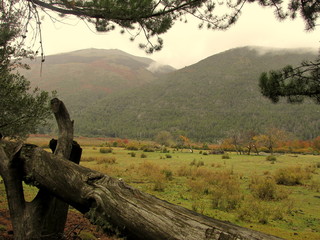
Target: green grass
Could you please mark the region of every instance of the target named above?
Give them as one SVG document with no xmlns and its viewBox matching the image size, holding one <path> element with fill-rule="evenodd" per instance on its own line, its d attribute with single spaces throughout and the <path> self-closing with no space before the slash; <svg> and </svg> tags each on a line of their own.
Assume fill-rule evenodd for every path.
<svg viewBox="0 0 320 240">
<path fill-rule="evenodd" d="M 251 156 L 229 153 L 230 159 L 223 159 L 221 155 L 203 155 L 196 151 L 194 153 L 169 151 L 172 158 L 166 158 L 166 153 L 152 152 L 146 152 L 147 158 L 139 158 L 143 151 L 136 151 L 136 157 L 131 157 L 131 151 L 120 148 L 113 148 L 112 156 L 116 158 L 116 164 L 99 165 L 96 161 L 81 163 L 85 166 L 100 171 L 123 180 L 142 191 L 149 193 L 165 200 L 199 212 L 214 218 L 235 223 L 239 225 L 282 237 L 286 239 L 320 239 L 320 194 L 315 186 L 320 186 L 320 168 L 314 168 L 311 179 L 305 180 L 302 185 L 290 186 L 277 185 L 281 192 L 286 191 L 288 195 L 278 200 L 259 200 L 252 196 L 249 186 L 253 176 L 267 177 L 273 177 L 277 170 L 293 167 L 300 167 L 304 169 L 309 166 L 315 166 L 319 160 L 319 156 L 301 155 L 294 157 L 287 155 L 277 155 L 277 161 L 273 162 L 267 161 L 265 156 Z M 234 208 L 229 209 L 219 208 L 213 208 L 214 194 L 220 194 L 223 202 L 231 200 L 225 197 L 231 193 L 224 193 L 223 187 L 218 190 L 220 185 L 226 184 L 228 176 L 232 176 L 239 185 L 240 192 L 233 196 L 238 205 Z M 240 209 L 246 211 L 252 207 L 250 200 L 257 205 L 257 216 L 253 216 L 249 219 L 242 220 L 240 216 Z M 83 157 L 102 157 L 98 149 L 84 148 Z M 172 171 L 172 179 L 168 180 L 163 173 L 167 171 Z M 192 163 L 203 162 L 203 166 L 198 167 Z M 155 185 L 161 183 L 162 189 L 156 190 Z M 208 182 L 218 182 L 216 186 Z M 214 174 L 217 179 L 212 178 Z"/>
<path fill-rule="evenodd" d="M 320 238 L 320 168 L 315 167 L 319 161 L 319 157 L 310 155 L 299 155 L 295 157 L 288 155 L 279 155 L 274 163 L 267 161 L 265 156 L 255 156 L 237 155 L 229 152 L 230 159 L 223 159 L 221 155 L 203 155 L 196 151 L 192 153 L 186 151 L 180 152 L 170 150 L 171 159 L 166 157 L 167 153 L 151 152 L 146 152 L 146 158 L 141 158 L 142 151 L 135 151 L 135 157 L 131 156 L 132 150 L 114 147 L 112 153 L 104 154 L 100 152 L 100 147 L 94 147 L 84 146 L 81 165 L 107 174 L 113 177 L 121 178 L 126 182 L 140 190 L 151 194 L 170 202 L 190 209 L 214 218 L 231 222 L 235 224 L 278 236 L 287 239 L 298 240 L 302 239 L 315 240 Z M 252 191 L 255 178 L 264 179 L 272 179 L 279 169 L 290 169 L 290 167 L 299 167 L 304 170 L 309 166 L 314 166 L 310 172 L 311 178 L 303 180 L 302 184 L 291 186 L 277 185 L 277 194 L 286 193 L 272 200 L 258 199 Z M 5 193 L 3 184 L 0 184 L 0 208 L 6 207 Z M 27 199 L 31 200 L 37 191 L 27 185 L 25 188 Z M 272 185 L 276 181 L 265 181 Z M 200 163 L 204 162 L 198 166 L 194 163 Z M 260 185 L 265 182 L 259 180 Z M 116 161 L 107 161 L 112 158 Z"/>
</svg>

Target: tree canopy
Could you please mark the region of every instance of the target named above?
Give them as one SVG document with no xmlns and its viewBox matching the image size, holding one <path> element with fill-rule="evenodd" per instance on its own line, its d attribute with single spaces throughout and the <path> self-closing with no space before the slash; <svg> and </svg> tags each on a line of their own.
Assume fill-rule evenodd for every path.
<svg viewBox="0 0 320 240">
<path fill-rule="evenodd" d="M 281 97 L 286 97 L 289 103 L 299 103 L 303 101 L 304 97 L 308 97 L 312 99 L 317 103 L 320 104 L 320 55 L 315 61 L 306 61 L 302 62 L 300 66 L 294 68 L 290 64 L 282 69 L 270 71 L 269 73 L 262 73 L 260 77 L 260 86 L 262 94 L 270 99 L 275 103 L 279 101 Z"/>
<path fill-rule="evenodd" d="M 33 56 L 32 51 L 26 50 L 23 46 L 23 38 L 19 40 L 21 32 L 21 23 L 19 18 L 22 14 L 20 10 L 9 4 L 1 4 L 0 8 L 2 13 L 0 17 L 0 74 L 1 78 L 0 85 L 0 97 L 1 101 L 0 110 L 0 132 L 3 137 L 23 137 L 30 132 L 35 131 L 38 125 L 45 122 L 45 120 L 50 114 L 48 105 L 49 93 L 37 89 L 31 90 L 29 81 L 17 72 L 18 67 L 22 67 L 27 68 L 28 66 L 22 63 L 21 59 L 25 57 L 29 58 Z"/>
</svg>

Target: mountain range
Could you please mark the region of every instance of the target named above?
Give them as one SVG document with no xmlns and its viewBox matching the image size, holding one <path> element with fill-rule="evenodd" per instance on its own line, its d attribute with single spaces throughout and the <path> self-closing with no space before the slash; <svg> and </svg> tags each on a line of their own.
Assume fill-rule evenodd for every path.
<svg viewBox="0 0 320 240">
<path fill-rule="evenodd" d="M 226 137 L 232 131 L 253 131 L 260 133 L 272 127 L 280 128 L 289 132 L 302 139 L 314 138 L 320 134 L 320 121 L 318 116 L 319 106 L 307 100 L 303 104 L 293 105 L 283 101 L 275 105 L 260 95 L 258 84 L 260 73 L 283 67 L 289 64 L 296 65 L 302 61 L 316 59 L 317 52 L 304 49 L 270 49 L 259 47 L 240 47 L 216 54 L 190 66 L 177 70 L 169 66 L 162 66 L 150 59 L 133 56 L 118 50 L 109 50 L 89 49 L 63 54 L 48 56 L 42 67 L 38 62 L 31 63 L 32 70 L 25 74 L 33 85 L 45 90 L 51 90 L 56 89 L 60 98 L 65 102 L 75 121 L 75 131 L 77 135 L 148 139 L 152 138 L 159 132 L 165 130 L 170 132 L 174 135 L 185 135 L 195 141 L 213 142 Z"/>
</svg>

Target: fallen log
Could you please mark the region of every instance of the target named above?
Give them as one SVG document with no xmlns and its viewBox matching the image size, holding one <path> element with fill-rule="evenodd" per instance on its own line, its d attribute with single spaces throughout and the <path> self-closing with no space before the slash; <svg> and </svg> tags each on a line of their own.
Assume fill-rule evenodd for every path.
<svg viewBox="0 0 320 240">
<path fill-rule="evenodd" d="M 27 145 L 12 147 L 5 147 L 10 145 L 3 141 L 1 145 L 5 150 L 6 156 L 12 156 L 11 151 L 18 152 L 14 156 L 23 167 L 23 179 L 28 182 L 36 186 L 49 192 L 56 197 L 69 204 L 87 216 L 93 223 L 101 226 L 104 230 L 123 234 L 128 239 L 178 239 L 199 240 L 204 239 L 225 240 L 229 239 L 236 240 L 252 239 L 261 240 L 274 240 L 279 238 L 221 221 L 210 218 L 184 208 L 159 199 L 151 195 L 142 192 L 128 185 L 122 181 L 65 160 L 62 156 L 53 155 L 34 145 Z"/>
</svg>

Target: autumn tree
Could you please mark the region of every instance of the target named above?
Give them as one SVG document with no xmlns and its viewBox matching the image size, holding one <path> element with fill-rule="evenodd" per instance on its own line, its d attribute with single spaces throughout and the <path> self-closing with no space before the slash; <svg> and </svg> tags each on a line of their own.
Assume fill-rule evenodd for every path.
<svg viewBox="0 0 320 240">
<path fill-rule="evenodd" d="M 254 131 L 247 131 L 242 133 L 243 145 L 243 146 L 246 150 L 247 154 L 250 155 L 253 150 L 255 151 L 258 156 L 258 150 L 256 140 L 255 138 L 256 134 Z"/>
<path fill-rule="evenodd" d="M 286 132 L 280 129 L 274 128 L 269 128 L 265 133 L 254 137 L 255 141 L 258 146 L 267 148 L 270 153 L 273 154 L 274 152 L 274 148 L 280 143 L 286 140 L 287 140 L 287 136 L 288 136 Z"/>
</svg>

